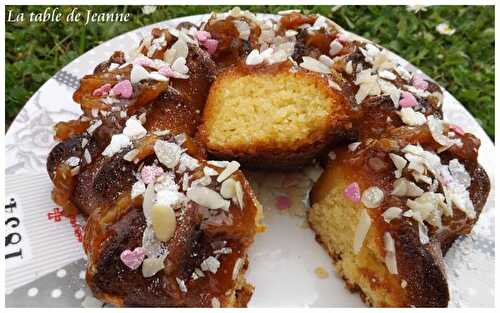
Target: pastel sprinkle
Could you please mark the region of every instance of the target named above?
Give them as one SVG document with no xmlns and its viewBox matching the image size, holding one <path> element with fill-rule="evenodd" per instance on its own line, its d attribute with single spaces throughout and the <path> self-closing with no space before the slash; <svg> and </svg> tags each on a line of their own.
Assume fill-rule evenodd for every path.
<svg viewBox="0 0 500 313">
<path fill-rule="evenodd" d="M 349 40 L 345 35 L 341 34 L 337 36 L 336 39 L 338 41 L 342 43 L 350 42 L 349 41 Z"/>
<path fill-rule="evenodd" d="M 150 59 L 145 57 L 138 57 L 140 58 L 136 58 L 133 62 L 133 64 L 144 66 L 152 67 L 153 63 L 154 62 Z"/>
<path fill-rule="evenodd" d="M 417 105 L 417 101 L 413 94 L 407 91 L 402 91 L 401 94 L 401 98 L 399 102 L 400 106 L 404 108 L 411 107 L 413 107 Z"/>
<path fill-rule="evenodd" d="M 205 31 L 197 31 L 196 34 L 197 39 L 201 42 L 205 41 L 210 38 L 211 38 L 211 34 L 209 32 Z"/>
<path fill-rule="evenodd" d="M 423 76 L 418 74 L 415 74 L 412 79 L 412 85 L 418 89 L 423 90 L 425 91 L 428 87 L 428 82 L 424 80 Z"/>
<path fill-rule="evenodd" d="M 145 257 L 145 252 L 144 248 L 140 247 L 137 247 L 132 251 L 128 249 L 124 250 L 120 255 L 120 258 L 123 263 L 132 270 L 134 270 L 138 268 L 142 263 Z"/>
<path fill-rule="evenodd" d="M 122 98 L 129 98 L 132 96 L 133 92 L 133 88 L 131 82 L 128 80 L 123 80 L 114 85 L 112 89 L 112 90 L 114 94 L 121 97 Z"/>
<path fill-rule="evenodd" d="M 144 166 L 141 172 L 141 177 L 142 181 L 146 184 L 150 184 L 155 182 L 156 178 L 162 175 L 163 175 L 164 171 L 161 167 L 153 165 L 154 166 Z"/>
<path fill-rule="evenodd" d="M 354 182 L 350 184 L 344 189 L 344 196 L 349 199 L 353 202 L 356 203 L 360 202 L 361 196 L 360 190 L 359 186 L 357 182 Z"/>
<path fill-rule="evenodd" d="M 92 92 L 92 96 L 100 97 L 105 96 L 108 94 L 111 89 L 111 84 L 107 83 L 99 87 Z"/>
<path fill-rule="evenodd" d="M 213 55 L 216 51 L 218 45 L 218 41 L 214 39 L 208 39 L 202 43 L 202 47 L 203 45 L 207 50 L 207 52 L 211 55 Z"/>
<path fill-rule="evenodd" d="M 175 72 L 169 67 L 167 66 L 163 66 L 157 71 L 161 74 L 167 77 L 170 77 L 175 78 L 176 76 Z"/>
<path fill-rule="evenodd" d="M 454 124 L 449 124 L 449 129 L 462 136 L 463 134 L 464 136 L 465 132 L 463 128 L 458 125 Z"/>
<path fill-rule="evenodd" d="M 285 210 L 291 207 L 291 203 L 290 199 L 286 196 L 277 196 L 276 199 L 276 204 L 277 208 L 281 210 Z"/>
</svg>

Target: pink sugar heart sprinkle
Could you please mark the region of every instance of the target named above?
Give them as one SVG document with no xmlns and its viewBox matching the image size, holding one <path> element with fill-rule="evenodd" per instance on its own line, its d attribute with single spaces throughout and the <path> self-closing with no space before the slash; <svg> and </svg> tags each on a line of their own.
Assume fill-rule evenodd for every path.
<svg viewBox="0 0 500 313">
<path fill-rule="evenodd" d="M 144 166 L 141 172 L 141 177 L 142 181 L 146 184 L 154 183 L 157 177 L 158 177 L 164 174 L 163 168 L 154 165 L 152 166 Z"/>
<path fill-rule="evenodd" d="M 141 58 L 136 58 L 133 62 L 133 64 L 138 65 L 151 67 L 153 62 L 151 59 L 144 57 L 139 57 Z"/>
<path fill-rule="evenodd" d="M 105 96 L 108 94 L 111 89 L 111 84 L 107 83 L 97 88 L 92 92 L 92 96 L 100 97 Z"/>
<path fill-rule="evenodd" d="M 358 183 L 354 182 L 350 184 L 344 189 L 344 196 L 352 201 L 352 202 L 357 203 L 360 201 L 361 197 L 360 189 Z"/>
<path fill-rule="evenodd" d="M 448 125 L 449 129 L 453 131 L 461 136 L 465 134 L 465 133 L 464 129 L 460 126 L 455 124 L 450 124 Z"/>
<path fill-rule="evenodd" d="M 276 204 L 277 208 L 281 210 L 285 210 L 291 207 L 291 203 L 290 199 L 286 196 L 277 196 L 276 199 Z"/>
<path fill-rule="evenodd" d="M 344 35 L 341 34 L 337 36 L 335 40 L 339 41 L 341 43 L 345 43 L 349 41 L 347 37 Z"/>
<path fill-rule="evenodd" d="M 424 80 L 423 76 L 416 74 L 415 74 L 412 79 L 412 85 L 418 89 L 423 90 L 425 91 L 428 87 L 428 82 Z"/>
<path fill-rule="evenodd" d="M 171 77 L 174 78 L 176 77 L 175 73 L 170 67 L 166 66 L 163 66 L 157 71 L 161 74 L 167 77 Z"/>
<path fill-rule="evenodd" d="M 203 45 L 207 50 L 207 52 L 211 55 L 213 55 L 216 51 L 218 45 L 218 41 L 214 39 L 208 39 L 202 43 L 202 47 Z"/>
<path fill-rule="evenodd" d="M 140 247 L 137 247 L 132 251 L 128 249 L 125 250 L 120 254 L 120 258 L 123 263 L 132 270 L 139 268 L 143 261 L 145 256 L 145 252 L 144 248 Z"/>
<path fill-rule="evenodd" d="M 113 86 L 112 90 L 114 94 L 121 97 L 121 98 L 125 98 L 127 99 L 131 97 L 133 93 L 133 88 L 131 82 L 128 80 L 122 80 Z"/>
<path fill-rule="evenodd" d="M 413 107 L 417 105 L 417 101 L 413 94 L 407 91 L 402 91 L 401 95 L 402 97 L 399 102 L 400 106 L 404 108 L 411 107 Z"/>
<path fill-rule="evenodd" d="M 211 33 L 210 33 L 206 31 L 197 31 L 196 34 L 197 39 L 201 42 L 203 42 L 210 38 L 211 38 Z"/>
</svg>

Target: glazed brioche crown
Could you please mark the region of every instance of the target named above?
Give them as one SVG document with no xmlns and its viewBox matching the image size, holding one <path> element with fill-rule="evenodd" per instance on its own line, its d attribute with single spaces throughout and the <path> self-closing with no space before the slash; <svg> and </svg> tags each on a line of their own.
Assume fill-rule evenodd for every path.
<svg viewBox="0 0 500 313">
<path fill-rule="evenodd" d="M 91 289 L 100 299 L 118 305 L 163 306 L 246 306 L 253 288 L 244 281 L 247 250 L 261 226 L 259 222 L 261 208 L 242 172 L 238 171 L 239 164 L 277 169 L 295 169 L 325 156 L 333 144 L 356 140 L 391 146 L 388 141 L 408 140 L 414 145 L 411 166 L 422 179 L 429 169 L 421 157 L 419 143 L 431 138 L 435 144 L 428 148 L 435 154 L 453 152 L 479 184 L 471 184 L 463 195 L 470 193 L 475 211 L 465 202 L 469 218 L 455 228 L 440 234 L 432 244 L 425 243 L 413 224 L 387 235 L 378 205 L 393 186 L 378 186 L 394 182 L 394 177 L 373 175 L 366 167 L 335 161 L 335 153 L 328 153 L 334 168 L 328 167 L 312 195 L 315 205 L 309 215 L 310 223 L 336 262 L 349 287 L 362 290 L 368 303 L 375 305 L 446 305 L 448 292 L 445 277 L 442 271 L 439 244 L 444 252 L 457 236 L 470 230 L 484 203 L 478 195 L 488 195 L 488 177 L 477 164 L 477 140 L 456 126 L 441 121 L 442 94 L 440 87 L 407 70 L 390 57 L 389 52 L 373 44 L 352 39 L 334 24 L 320 15 L 306 16 L 294 11 L 283 13 L 280 19 L 260 19 L 253 13 L 235 8 L 227 13 L 213 14 L 199 26 L 184 23 L 176 28 L 155 29 L 142 40 L 136 52 L 127 56 L 119 51 L 83 79 L 73 98 L 85 112 L 79 119 L 56 125 L 56 138 L 61 141 L 48 156 L 47 169 L 54 183 L 54 200 L 70 215 L 78 212 L 89 215 L 84 247 L 89 256 L 87 280 Z M 355 173 L 371 181 L 364 206 L 351 206 L 343 188 L 346 183 L 343 174 Z M 432 232 L 436 221 L 427 213 L 417 226 Z M 411 204 L 422 213 L 433 203 L 426 196 Z M 387 168 L 377 155 L 367 163 L 378 170 Z M 151 242 L 158 243 L 161 251 L 162 260 L 150 253 Z M 362 143 L 352 143 L 347 148 L 352 153 Z M 230 161 L 206 161 L 207 156 Z M 141 253 L 141 247 L 148 258 L 136 260 Z M 370 227 L 372 217 L 381 223 Z M 399 275 L 406 269 L 413 275 Z M 402 161 L 396 158 L 398 171 Z"/>
</svg>

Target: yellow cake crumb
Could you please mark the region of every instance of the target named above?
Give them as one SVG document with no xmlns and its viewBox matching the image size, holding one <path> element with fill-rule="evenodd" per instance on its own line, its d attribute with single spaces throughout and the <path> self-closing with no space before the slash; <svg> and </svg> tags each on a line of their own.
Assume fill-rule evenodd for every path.
<svg viewBox="0 0 500 313">
<path fill-rule="evenodd" d="M 325 279 L 329 277 L 329 273 L 322 267 L 320 266 L 315 268 L 314 272 L 318 278 L 323 279 Z"/>
</svg>

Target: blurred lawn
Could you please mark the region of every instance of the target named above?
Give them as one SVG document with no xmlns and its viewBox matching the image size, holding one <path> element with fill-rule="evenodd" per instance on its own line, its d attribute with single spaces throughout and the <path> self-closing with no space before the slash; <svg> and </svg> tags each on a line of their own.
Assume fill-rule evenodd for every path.
<svg viewBox="0 0 500 313">
<path fill-rule="evenodd" d="M 255 12 L 265 12 L 274 13 L 284 9 L 299 8 L 306 12 L 319 13 L 331 18 L 345 28 L 374 41 L 392 50 L 408 60 L 437 81 L 463 103 L 476 118 L 493 140 L 494 138 L 494 6 L 434 6 L 415 13 L 402 6 L 343 6 L 334 10 L 329 6 L 243 6 Z M 40 86 L 62 67 L 86 51 L 115 36 L 141 26 L 176 17 L 227 10 L 228 6 L 160 6 L 150 15 L 143 14 L 142 6 L 97 6 L 93 7 L 80 7 L 81 12 L 89 8 L 96 12 L 132 12 L 131 21 L 124 23 L 96 23 L 85 26 L 81 23 L 6 23 L 6 112 L 7 128 L 25 103 Z M 11 8 L 15 12 L 42 12 L 46 6 L 6 6 L 6 15 Z M 450 36 L 440 35 L 435 28 L 441 22 L 448 22 L 452 28 L 456 28 L 456 33 Z M 69 13 L 73 7 L 58 7 L 65 14 Z"/>
</svg>

